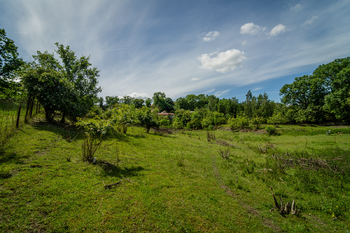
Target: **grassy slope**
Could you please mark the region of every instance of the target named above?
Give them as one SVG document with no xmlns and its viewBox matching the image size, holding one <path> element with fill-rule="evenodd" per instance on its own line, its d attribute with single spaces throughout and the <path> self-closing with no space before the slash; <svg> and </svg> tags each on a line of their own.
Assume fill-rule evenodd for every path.
<svg viewBox="0 0 350 233">
<path fill-rule="evenodd" d="M 271 137 L 262 134 L 221 131 L 216 131 L 216 138 L 237 146 L 224 146 L 206 141 L 206 131 L 186 131 L 168 135 L 145 134 L 143 129 L 135 127 L 129 129 L 128 133 L 106 141 L 95 157 L 106 162 L 94 165 L 81 161 L 82 135 L 78 135 L 73 142 L 68 142 L 76 136 L 76 132 L 66 130 L 61 127 L 44 123 L 35 123 L 26 127 L 11 138 L 0 155 L 0 232 L 47 231 L 63 232 L 72 231 L 108 231 L 195 232 L 224 232 L 237 231 L 241 232 L 312 231 L 321 231 L 350 230 L 349 223 L 341 218 L 333 222 L 331 215 L 313 208 L 310 201 L 325 197 L 303 193 L 283 180 L 264 180 L 264 174 L 259 172 L 263 166 L 268 155 L 257 150 L 257 146 L 275 145 L 273 150 L 285 151 L 320 149 L 336 146 L 345 150 L 349 149 L 350 134 L 325 136 L 326 128 L 316 127 L 323 134 L 306 135 L 315 129 L 296 128 L 292 130 L 287 126 L 283 129 L 286 135 Z M 274 206 L 269 186 L 273 186 L 277 195 L 288 201 L 295 199 L 302 211 L 301 217 L 290 215 L 283 217 L 276 211 L 268 212 Z M 230 147 L 231 153 L 230 160 L 221 159 L 217 150 Z M 105 189 L 104 185 L 114 183 L 121 180 L 120 184 L 111 189 Z M 254 172 L 249 171 L 249 163 L 260 164 Z M 305 131 L 304 135 L 292 135 L 296 129 Z M 349 216 L 346 209 L 343 218 Z"/>
</svg>

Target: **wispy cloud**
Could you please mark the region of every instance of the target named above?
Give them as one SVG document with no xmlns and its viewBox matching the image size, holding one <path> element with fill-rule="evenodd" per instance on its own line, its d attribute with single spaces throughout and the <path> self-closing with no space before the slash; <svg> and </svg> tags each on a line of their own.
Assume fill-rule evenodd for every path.
<svg viewBox="0 0 350 233">
<path fill-rule="evenodd" d="M 250 22 L 252 23 L 247 23 L 242 26 L 241 27 L 240 34 L 246 34 L 255 35 L 261 33 L 266 30 L 266 27 L 262 27 L 254 24 L 254 23 Z"/>
<path fill-rule="evenodd" d="M 228 90 L 218 91 L 214 93 L 215 96 L 220 97 L 225 94 L 229 92 L 230 90 L 229 88 Z"/>
<path fill-rule="evenodd" d="M 302 5 L 299 3 L 291 7 L 292 12 L 293 11 L 297 11 L 297 12 L 302 10 Z"/>
<path fill-rule="evenodd" d="M 319 17 L 317 16 L 312 16 L 312 17 L 305 21 L 304 24 L 305 25 L 311 24 Z"/>
<path fill-rule="evenodd" d="M 207 33 L 203 39 L 203 41 L 207 42 L 215 40 L 216 37 L 219 36 L 219 32 L 217 31 L 212 31 L 208 33 Z"/>
<path fill-rule="evenodd" d="M 193 78 L 190 80 L 194 81 L 198 81 L 202 79 L 203 78 L 198 77 L 197 78 Z"/>
</svg>

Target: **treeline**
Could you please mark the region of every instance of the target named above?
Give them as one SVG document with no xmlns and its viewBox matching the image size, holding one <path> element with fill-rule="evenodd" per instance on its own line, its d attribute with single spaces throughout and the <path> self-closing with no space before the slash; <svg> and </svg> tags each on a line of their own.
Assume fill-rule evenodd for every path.
<svg viewBox="0 0 350 233">
<path fill-rule="evenodd" d="M 154 93 L 153 98 L 144 99 L 133 98 L 129 96 L 120 97 L 107 96 L 104 105 L 102 97 L 100 100 L 100 106 L 105 109 L 113 107 L 116 104 L 122 104 L 133 105 L 137 108 L 148 107 L 157 108 L 160 112 L 165 111 L 169 113 L 175 113 L 175 127 L 180 128 L 197 128 L 204 127 L 209 124 L 198 124 L 208 115 L 215 115 L 222 119 L 218 122 L 226 122 L 233 118 L 241 118 L 250 121 L 257 118 L 260 123 L 312 123 L 335 122 L 347 122 L 350 116 L 350 57 L 339 59 L 324 65 L 320 65 L 311 75 L 305 75 L 300 77 L 296 77 L 294 83 L 285 85 L 280 89 L 281 103 L 277 103 L 269 99 L 266 93 L 254 97 L 250 90 L 246 95 L 245 101 L 240 102 L 235 97 L 228 99 L 220 99 L 213 95 L 208 95 L 202 94 L 196 95 L 192 94 L 179 98 L 174 101 L 161 92 Z M 178 118 L 182 118 L 181 122 Z"/>
</svg>

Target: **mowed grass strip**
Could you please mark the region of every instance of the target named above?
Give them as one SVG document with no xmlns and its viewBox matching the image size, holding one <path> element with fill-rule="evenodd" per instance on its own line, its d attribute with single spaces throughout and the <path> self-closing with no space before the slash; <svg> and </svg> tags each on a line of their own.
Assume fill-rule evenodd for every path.
<svg viewBox="0 0 350 233">
<path fill-rule="evenodd" d="M 297 191 L 292 167 L 279 179 L 272 178 L 265 170 L 267 158 L 275 153 L 293 152 L 298 150 L 315 151 L 335 146 L 342 152 L 349 150 L 350 134 L 330 135 L 310 133 L 297 136 L 292 133 L 283 133 L 283 127 L 279 128 L 281 136 L 273 136 L 252 132 L 215 131 L 216 141 L 207 142 L 207 131 L 177 131 L 172 134 L 146 133 L 144 129 L 136 127 L 129 127 L 127 134 L 120 134 L 104 142 L 96 154 L 98 161 L 95 165 L 82 161 L 81 152 L 83 134 L 64 127 L 43 122 L 30 124 L 12 137 L 0 153 L 0 229 L 4 232 L 47 231 L 62 232 L 79 231 L 92 232 L 105 231 L 128 232 L 133 231 L 166 232 L 263 232 L 289 231 L 287 232 L 349 230 L 349 223 L 341 218 L 334 220 L 331 213 L 314 208 L 313 200 L 325 199 L 318 193 L 305 193 L 301 189 Z M 283 217 L 276 211 L 269 212 L 274 207 L 270 187 L 274 188 L 276 196 L 281 196 L 284 202 L 295 200 L 301 211 L 301 216 L 290 215 Z M 230 159 L 223 159 L 218 152 L 223 149 L 230 150 Z M 349 191 L 348 186 L 339 191 L 344 194 Z M 328 128 L 320 126 L 319 131 L 324 133 Z M 113 184 L 122 181 L 106 190 L 105 185 Z M 345 218 L 349 215 L 346 209 L 341 217 Z"/>
</svg>

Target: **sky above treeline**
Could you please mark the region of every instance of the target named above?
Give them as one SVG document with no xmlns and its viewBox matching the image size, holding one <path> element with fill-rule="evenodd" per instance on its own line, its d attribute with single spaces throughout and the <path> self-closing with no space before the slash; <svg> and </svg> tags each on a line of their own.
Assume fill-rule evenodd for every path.
<svg viewBox="0 0 350 233">
<path fill-rule="evenodd" d="M 310 74 L 318 66 L 350 55 L 350 0 L 306 0 L 302 1 L 286 0 L 255 1 L 251 0 L 190 0 L 101 0 L 97 1 L 81 0 L 61 1 L 31 0 L 0 0 L 0 27 L 5 29 L 8 37 L 14 40 L 19 49 L 20 56 L 28 62 L 37 50 L 53 52 L 55 48 L 55 42 L 70 46 L 77 56 L 90 55 L 92 65 L 100 70 L 99 84 L 103 89 L 101 96 L 113 96 L 152 97 L 154 92 L 163 92 L 174 100 L 189 94 L 213 94 L 221 98 L 237 97 L 242 102 L 249 89 L 255 95 L 267 93 L 271 100 L 279 101 L 279 91 L 284 84 L 293 82 L 294 78 L 306 74 Z"/>
</svg>

